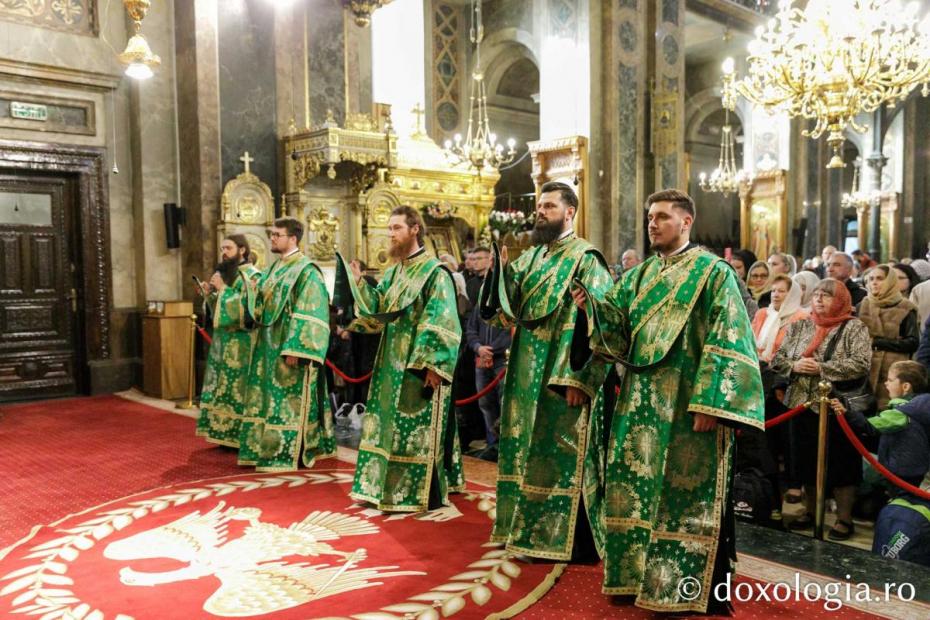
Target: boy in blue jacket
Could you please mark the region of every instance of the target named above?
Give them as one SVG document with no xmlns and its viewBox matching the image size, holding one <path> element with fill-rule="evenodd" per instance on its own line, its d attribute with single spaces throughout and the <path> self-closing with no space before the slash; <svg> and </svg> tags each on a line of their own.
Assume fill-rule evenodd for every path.
<svg viewBox="0 0 930 620">
<path fill-rule="evenodd" d="M 867 438 L 878 437 L 878 461 L 893 473 L 912 485 L 919 487 L 930 467 L 930 394 L 925 393 L 928 387 L 927 371 L 921 364 L 911 361 L 900 361 L 891 365 L 885 385 L 891 398 L 887 409 L 874 416 L 866 418 L 860 413 L 846 410 L 838 400 L 830 401 L 836 413 L 845 412 L 852 428 L 861 436 Z M 894 495 L 905 493 L 895 487 Z"/>
</svg>

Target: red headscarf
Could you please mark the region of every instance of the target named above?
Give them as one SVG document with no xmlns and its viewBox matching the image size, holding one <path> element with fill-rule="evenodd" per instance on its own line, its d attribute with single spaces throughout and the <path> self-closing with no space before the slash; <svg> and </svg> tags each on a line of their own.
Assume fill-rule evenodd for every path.
<svg viewBox="0 0 930 620">
<path fill-rule="evenodd" d="M 833 281 L 834 285 L 832 303 L 825 313 L 821 314 L 812 309 L 810 317 L 816 326 L 815 334 L 810 344 L 800 357 L 811 357 L 826 337 L 830 330 L 850 319 L 854 318 L 850 294 L 844 282 L 828 278 L 821 282 Z"/>
</svg>

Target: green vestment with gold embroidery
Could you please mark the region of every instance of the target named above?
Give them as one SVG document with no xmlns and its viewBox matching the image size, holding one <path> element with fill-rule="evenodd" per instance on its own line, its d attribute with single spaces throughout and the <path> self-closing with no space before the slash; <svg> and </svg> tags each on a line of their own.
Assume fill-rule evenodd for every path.
<svg viewBox="0 0 930 620">
<path fill-rule="evenodd" d="M 591 405 L 568 407 L 565 396 L 567 386 L 581 389 L 592 401 L 602 388 L 608 364 L 595 360 L 576 370 L 572 368 L 570 357 L 578 310 L 572 300 L 569 287 L 575 279 L 594 295 L 606 295 L 613 283 L 605 260 L 590 243 L 572 234 L 547 246 L 538 246 L 525 252 L 501 271 L 496 246 L 494 267 L 481 292 L 480 311 L 485 320 L 504 328 L 516 324 L 503 388 L 499 447 L 496 515 L 491 540 L 506 543 L 508 550 L 540 558 L 570 560 L 582 501 L 590 517 L 598 511 L 590 503 L 599 499 L 589 440 L 599 434 L 599 425 L 590 418 Z M 602 547 L 603 534 L 595 520 L 589 519 L 597 546 Z"/>
<path fill-rule="evenodd" d="M 732 541 L 732 531 L 725 531 L 725 510 L 732 474 L 735 422 L 764 429 L 763 391 L 752 331 L 733 270 L 722 259 L 696 246 L 667 259 L 654 256 L 625 274 L 605 300 L 588 302 L 591 347 L 599 357 L 623 362 L 626 368 L 613 416 L 606 458 L 601 518 L 606 530 L 604 593 L 636 596 L 637 606 L 658 611 L 706 611 L 718 553 L 729 553 L 722 541 Z M 692 411 L 718 418 L 715 430 L 694 432 Z M 700 592 L 691 600 L 683 597 L 678 585 L 685 579 L 700 584 Z M 723 567 L 728 567 L 730 558 L 722 555 Z"/>
<path fill-rule="evenodd" d="M 240 426 L 244 411 L 246 388 L 255 336 L 251 328 L 248 312 L 248 292 L 250 286 L 254 287 L 262 275 L 260 270 L 249 262 L 240 266 L 235 281 L 217 294 L 211 295 L 207 300 L 213 319 L 212 342 L 209 349 L 200 401 L 201 411 L 197 424 L 196 435 L 205 437 L 209 442 L 239 448 Z"/>
<path fill-rule="evenodd" d="M 464 490 L 460 448 L 451 412 L 452 402 L 451 388 L 461 337 L 461 328 L 457 312 L 455 287 L 451 275 L 440 262 L 424 251 L 390 267 L 375 288 L 363 281 L 357 284 L 341 256 L 337 267 L 336 290 L 350 293 L 357 318 L 350 326 L 351 330 L 367 333 L 382 332 L 370 385 L 351 497 L 374 504 L 379 510 L 411 512 L 428 510 L 431 495 L 437 503 L 448 504 L 448 492 Z M 442 384 L 431 393 L 423 388 L 427 369 L 442 377 Z M 348 300 L 339 300 L 336 305 L 348 304 Z"/>
<path fill-rule="evenodd" d="M 336 449 L 325 374 L 322 368 L 329 344 L 329 298 L 320 269 L 299 251 L 275 262 L 266 270 L 250 298 L 250 310 L 258 327 L 246 398 L 247 402 L 240 433 L 239 465 L 255 465 L 258 471 L 295 471 L 301 463 L 310 468 L 316 458 L 335 455 Z M 286 357 L 296 357 L 299 363 L 292 366 L 285 363 Z"/>
</svg>

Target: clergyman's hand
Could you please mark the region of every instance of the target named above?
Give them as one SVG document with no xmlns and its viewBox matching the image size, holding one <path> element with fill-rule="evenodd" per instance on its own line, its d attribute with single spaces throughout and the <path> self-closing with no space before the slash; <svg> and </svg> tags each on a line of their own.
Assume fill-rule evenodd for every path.
<svg viewBox="0 0 930 620">
<path fill-rule="evenodd" d="M 575 304 L 581 312 L 586 312 L 586 294 L 584 290 L 578 287 L 576 287 L 571 290 L 572 297 Z"/>
<path fill-rule="evenodd" d="M 588 401 L 588 397 L 586 393 L 580 389 L 569 385 L 566 389 L 566 398 L 567 404 L 571 407 L 575 407 L 584 405 Z"/>
<path fill-rule="evenodd" d="M 290 367 L 296 366 L 298 363 L 298 358 L 294 356 L 285 356 L 285 364 Z"/>
<path fill-rule="evenodd" d="M 427 370 L 424 382 L 426 386 L 434 389 L 439 388 L 442 382 L 442 377 L 433 371 L 427 368 Z"/>
<path fill-rule="evenodd" d="M 352 271 L 355 281 L 358 282 L 362 277 L 363 273 L 361 269 L 361 266 L 358 260 L 352 260 L 349 265 Z"/>
<path fill-rule="evenodd" d="M 226 286 L 224 281 L 218 272 L 214 272 L 210 280 L 210 284 L 214 290 L 219 292 L 223 290 Z"/>
<path fill-rule="evenodd" d="M 694 416 L 693 432 L 708 432 L 714 430 L 717 425 L 716 417 L 701 413 L 695 411 Z"/>
<path fill-rule="evenodd" d="M 500 254 L 501 268 L 503 269 L 507 264 L 509 259 L 508 250 L 506 245 L 500 247 Z"/>
</svg>

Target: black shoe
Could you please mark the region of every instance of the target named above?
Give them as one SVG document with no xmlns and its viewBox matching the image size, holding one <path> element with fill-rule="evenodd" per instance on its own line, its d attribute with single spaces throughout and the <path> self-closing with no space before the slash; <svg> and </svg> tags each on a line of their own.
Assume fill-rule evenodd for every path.
<svg viewBox="0 0 930 620">
<path fill-rule="evenodd" d="M 495 443 L 480 452 L 476 457 L 480 459 L 492 462 L 497 462 L 499 453 L 498 451 L 498 447 Z"/>
<path fill-rule="evenodd" d="M 828 531 L 828 539 L 836 541 L 844 541 L 849 539 L 854 533 L 854 523 L 841 520 L 837 520 L 836 524 Z M 835 525 L 840 525 L 845 527 L 846 531 L 837 530 Z"/>
<path fill-rule="evenodd" d="M 787 526 L 789 530 L 801 530 L 808 529 L 812 528 L 814 524 L 814 520 L 812 516 L 808 513 L 803 515 L 803 516 L 790 522 Z"/>
</svg>

